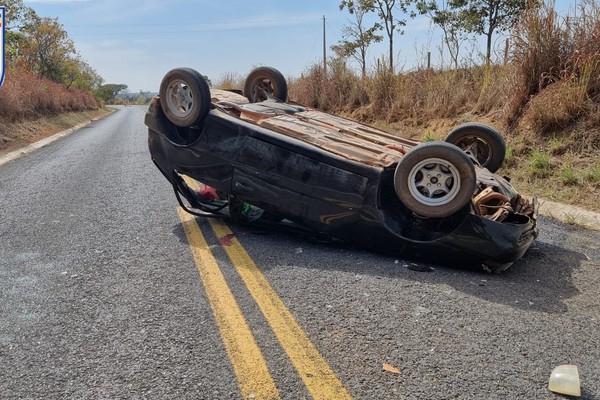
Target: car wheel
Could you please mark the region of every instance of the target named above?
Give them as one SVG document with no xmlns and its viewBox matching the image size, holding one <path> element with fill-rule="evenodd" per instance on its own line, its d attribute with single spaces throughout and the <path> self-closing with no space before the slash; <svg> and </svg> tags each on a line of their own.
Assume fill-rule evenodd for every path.
<svg viewBox="0 0 600 400">
<path fill-rule="evenodd" d="M 505 157 L 506 149 L 505 141 L 500 133 L 488 125 L 477 123 L 467 123 L 459 126 L 452 130 L 446 137 L 444 141 L 456 145 L 464 151 L 470 151 L 475 157 L 481 167 L 487 168 L 490 172 L 495 172 L 499 169 L 503 162 Z"/>
<path fill-rule="evenodd" d="M 474 165 L 466 154 L 457 147 L 446 142 L 428 142 L 416 146 L 402 157 L 397 166 L 394 177 L 394 187 L 397 195 L 405 206 L 418 215 L 425 217 L 439 218 L 451 215 L 459 211 L 470 202 L 476 186 L 476 177 Z"/>
<path fill-rule="evenodd" d="M 288 93 L 287 83 L 285 77 L 276 69 L 269 67 L 259 67 L 252 70 L 245 81 L 244 90 L 244 94 L 252 104 L 254 103 L 266 100 L 271 96 L 282 101 L 286 101 Z"/>
<path fill-rule="evenodd" d="M 177 68 L 168 72 L 164 77 L 160 86 L 160 105 L 167 119 L 177 126 L 182 127 L 188 127 L 194 125 L 200 125 L 210 110 L 211 104 L 211 98 L 209 86 L 206 81 L 199 72 L 189 68 Z"/>
</svg>

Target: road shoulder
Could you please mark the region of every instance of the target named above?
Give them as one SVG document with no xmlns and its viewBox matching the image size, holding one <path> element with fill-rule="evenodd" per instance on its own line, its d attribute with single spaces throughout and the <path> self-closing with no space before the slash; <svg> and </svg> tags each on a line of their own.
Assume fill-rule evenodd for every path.
<svg viewBox="0 0 600 400">
<path fill-rule="evenodd" d="M 113 111 L 107 113 L 97 117 L 89 119 L 70 128 L 44 138 L 16 150 L 4 153 L 4 155 L 0 150 L 0 166 L 19 158 L 47 145 L 76 131 L 86 126 L 111 114 L 117 110 L 113 109 Z"/>
<path fill-rule="evenodd" d="M 540 214 L 556 219 L 568 224 L 581 227 L 588 229 L 600 231 L 600 213 L 584 209 L 576 206 L 554 202 L 546 199 L 540 199 Z"/>
</svg>

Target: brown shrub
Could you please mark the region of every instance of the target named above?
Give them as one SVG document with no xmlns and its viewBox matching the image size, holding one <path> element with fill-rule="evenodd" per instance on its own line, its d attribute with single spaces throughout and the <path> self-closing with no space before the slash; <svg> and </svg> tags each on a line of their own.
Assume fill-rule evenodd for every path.
<svg viewBox="0 0 600 400">
<path fill-rule="evenodd" d="M 398 108 L 403 108 L 397 102 L 397 95 L 402 86 L 402 83 L 397 76 L 385 66 L 378 65 L 378 69 L 373 76 L 367 78 L 365 88 L 371 101 L 371 107 L 375 117 L 387 120 L 398 120 Z"/>
<path fill-rule="evenodd" d="M 234 72 L 229 72 L 221 75 L 213 84 L 214 87 L 219 89 L 228 90 L 235 89 L 239 90 L 243 89 L 245 81 L 245 77 L 244 77 L 238 73 Z"/>
<path fill-rule="evenodd" d="M 4 83 L 0 91 L 0 117 L 6 121 L 13 121 L 24 118 L 33 118 L 45 115 L 55 115 L 66 112 L 90 110 L 99 108 L 98 102 L 91 93 L 78 89 L 68 89 L 64 86 L 48 80 L 39 78 L 33 73 L 13 68 L 9 68 L 6 72 Z"/>
<path fill-rule="evenodd" d="M 293 100 L 311 107 L 318 108 L 323 108 L 326 102 L 322 95 L 324 85 L 326 81 L 326 77 L 322 67 L 316 64 L 312 64 L 297 80 L 293 81 L 289 89 L 289 96 Z"/>
<path fill-rule="evenodd" d="M 474 109 L 477 113 L 484 114 L 496 111 L 501 113 L 509 103 L 513 95 L 507 88 L 511 87 L 514 77 L 514 67 L 512 64 L 502 65 L 491 65 L 481 68 L 482 74 L 481 79 L 477 81 L 480 82 L 480 92 Z"/>
<path fill-rule="evenodd" d="M 546 5 L 536 10 L 532 10 L 525 14 L 516 28 L 512 40 L 512 51 L 511 56 L 515 69 L 515 74 L 508 92 L 513 94 L 506 111 L 506 119 L 510 122 L 515 122 L 526 108 L 527 102 L 547 87 L 559 81 L 565 81 L 575 83 L 576 91 L 580 89 L 589 96 L 596 99 L 600 96 L 600 6 L 593 0 L 582 0 L 576 15 L 564 18 L 560 18 L 551 5 Z M 567 94 L 576 102 L 572 105 L 563 105 L 562 110 L 567 112 L 571 109 L 575 114 L 570 117 L 560 117 L 561 121 L 575 121 L 580 114 L 581 97 L 577 94 L 573 95 L 573 86 L 569 82 L 553 90 Z M 543 117 L 539 122 L 545 124 Z M 555 96 L 553 92 L 547 96 Z"/>
<path fill-rule="evenodd" d="M 592 152 L 596 161 L 598 158 L 598 150 L 600 150 L 600 103 L 596 102 L 591 105 L 587 116 L 579 125 L 579 129 L 575 130 L 571 136 L 572 140 L 574 143 L 574 149 L 583 152 Z"/>
<path fill-rule="evenodd" d="M 362 106 L 368 104 L 368 99 L 361 80 L 354 72 L 350 70 L 344 62 L 338 61 L 332 61 L 329 65 L 326 74 L 321 64 L 312 64 L 298 79 L 291 81 L 289 94 L 291 99 L 300 103 L 329 112 L 351 112 Z"/>
<path fill-rule="evenodd" d="M 478 69 L 465 69 L 446 71 L 436 71 L 432 69 L 423 69 L 398 75 L 386 73 L 380 73 L 368 79 L 369 98 L 372 99 L 373 111 L 377 116 L 389 122 L 404 121 L 414 125 L 422 125 L 431 119 L 451 117 L 471 110 L 477 99 L 477 95 L 480 85 L 481 75 Z"/>
<path fill-rule="evenodd" d="M 481 68 L 446 71 L 435 71 L 431 69 L 424 69 L 402 74 L 391 73 L 387 68 L 381 67 L 372 75 L 362 78 L 353 72 L 342 62 L 330 64 L 326 75 L 321 65 L 314 64 L 299 78 L 291 82 L 290 95 L 292 99 L 303 104 L 329 112 L 350 114 L 360 116 L 362 120 L 384 120 L 388 122 L 406 121 L 414 125 L 423 125 L 428 119 L 448 117 L 472 110 L 477 100 L 482 77 Z M 362 113 L 357 113 L 358 108 L 369 108 L 368 118 Z"/>
<path fill-rule="evenodd" d="M 554 132 L 564 129 L 568 126 L 580 116 L 586 114 L 589 107 L 589 103 L 585 87 L 577 82 L 562 80 L 545 88 L 532 99 L 529 103 L 523 117 L 523 122 L 529 124 L 530 128 L 536 132 L 543 134 Z"/>
</svg>

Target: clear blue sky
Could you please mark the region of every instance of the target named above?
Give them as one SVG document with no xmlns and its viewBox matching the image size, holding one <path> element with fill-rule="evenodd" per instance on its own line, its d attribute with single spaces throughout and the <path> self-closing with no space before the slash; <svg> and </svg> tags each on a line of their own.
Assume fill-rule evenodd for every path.
<svg viewBox="0 0 600 400">
<path fill-rule="evenodd" d="M 73 41 L 78 52 L 108 83 L 125 83 L 131 93 L 143 90 L 156 91 L 164 74 L 174 67 L 192 67 L 216 82 L 224 73 L 235 73 L 244 76 L 255 66 L 266 65 L 277 68 L 286 76 L 297 77 L 312 64 L 321 62 L 323 51 L 322 17 L 326 17 L 326 39 L 328 56 L 331 52 L 329 46 L 340 41 L 342 29 L 352 17 L 345 11 L 338 11 L 339 0 L 90 0 L 25 0 L 25 4 L 35 10 L 40 16 L 57 17 Z M 416 20 L 409 20 L 404 36 L 396 36 L 396 57 L 400 69 L 409 69 L 423 63 L 428 50 L 432 52 L 433 63 L 439 63 L 439 32 L 431 28 L 427 19 L 422 17 Z M 378 57 L 387 53 L 385 42 L 371 48 L 369 58 L 373 64 Z M 572 7 L 576 0 L 556 0 L 556 8 L 563 11 Z"/>
</svg>

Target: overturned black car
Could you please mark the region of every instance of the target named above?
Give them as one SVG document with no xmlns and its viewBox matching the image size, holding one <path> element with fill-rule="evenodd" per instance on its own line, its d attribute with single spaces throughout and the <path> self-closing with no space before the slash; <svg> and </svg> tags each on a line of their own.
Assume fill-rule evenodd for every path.
<svg viewBox="0 0 600 400">
<path fill-rule="evenodd" d="M 294 226 L 301 231 L 330 236 L 372 248 L 419 257 L 442 264 L 474 265 L 495 271 L 504 270 L 523 255 L 536 237 L 537 200 L 530 201 L 517 193 L 506 179 L 494 174 L 504 161 L 505 144 L 501 135 L 489 126 L 476 123 L 463 124 L 450 131 L 445 140 L 421 143 L 391 135 L 377 129 L 287 101 L 287 84 L 282 74 L 273 68 L 259 67 L 249 74 L 243 91 L 211 90 L 200 73 L 192 69 L 180 68 L 169 71 L 162 80 L 159 96 L 154 98 L 144 119 L 149 129 L 149 148 L 153 162 L 170 182 L 181 205 L 189 212 L 204 217 L 227 217 L 234 221 Z"/>
</svg>

